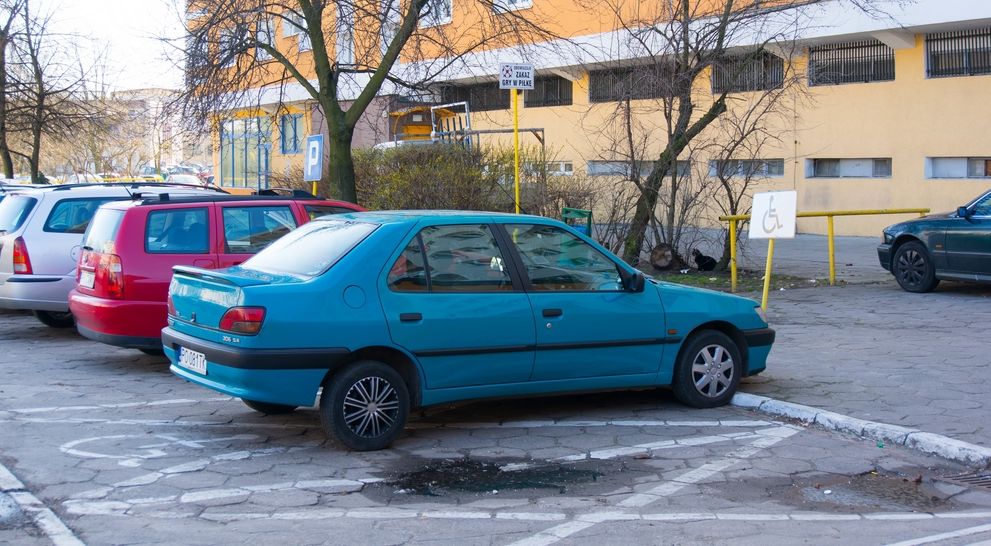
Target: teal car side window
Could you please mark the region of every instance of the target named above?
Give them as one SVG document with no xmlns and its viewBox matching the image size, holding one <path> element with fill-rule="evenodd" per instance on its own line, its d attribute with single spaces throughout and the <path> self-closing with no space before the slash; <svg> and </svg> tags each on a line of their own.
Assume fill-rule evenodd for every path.
<svg viewBox="0 0 991 546">
<path fill-rule="evenodd" d="M 391 268 L 388 278 L 388 284 L 393 290 L 403 292 L 492 292 L 513 290 L 512 279 L 506 267 L 506 261 L 489 226 L 482 225 L 456 225 L 430 226 L 423 229 L 409 243 Z"/>
<path fill-rule="evenodd" d="M 519 253 L 534 291 L 619 291 L 623 289 L 617 265 L 592 246 L 567 231 L 553 226 L 541 225 L 510 224 L 505 226 Z"/>
</svg>

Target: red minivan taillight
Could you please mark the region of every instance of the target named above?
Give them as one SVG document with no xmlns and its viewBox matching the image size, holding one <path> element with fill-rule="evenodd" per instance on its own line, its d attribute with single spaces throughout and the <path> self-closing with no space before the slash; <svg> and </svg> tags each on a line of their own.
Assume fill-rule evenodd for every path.
<svg viewBox="0 0 991 546">
<path fill-rule="evenodd" d="M 261 307 L 234 307 L 227 310 L 221 319 L 219 326 L 220 330 L 249 335 L 256 335 L 260 330 L 265 317 L 265 308 Z"/>
<path fill-rule="evenodd" d="M 16 274 L 32 274 L 32 267 L 25 243 L 22 237 L 15 238 L 13 249 L 13 272 Z"/>
</svg>

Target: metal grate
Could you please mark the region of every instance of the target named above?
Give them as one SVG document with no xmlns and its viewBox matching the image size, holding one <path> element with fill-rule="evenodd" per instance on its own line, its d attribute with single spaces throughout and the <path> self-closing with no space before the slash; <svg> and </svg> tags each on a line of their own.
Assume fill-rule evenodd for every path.
<svg viewBox="0 0 991 546">
<path fill-rule="evenodd" d="M 941 478 L 942 480 L 970 487 L 979 487 L 991 490 L 991 471 L 985 471 L 981 472 L 976 472 Z"/>
<path fill-rule="evenodd" d="M 926 35 L 926 59 L 927 77 L 931 78 L 991 74 L 991 28 L 939 33 L 931 33 Z"/>
<path fill-rule="evenodd" d="M 775 89 L 782 86 L 784 75 L 784 63 L 783 59 L 765 51 L 761 51 L 751 55 L 740 57 L 731 57 L 714 64 L 712 74 L 711 85 L 713 93 L 731 93 Z"/>
<path fill-rule="evenodd" d="M 539 77 L 534 80 L 535 88 L 524 93 L 524 103 L 526 107 L 572 105 L 573 86 L 571 81 L 559 76 L 553 76 L 551 77 Z"/>
<path fill-rule="evenodd" d="M 666 96 L 666 90 L 670 90 L 672 85 L 671 81 L 673 76 L 657 66 L 644 66 L 635 68 L 618 68 L 590 71 L 589 76 L 589 101 L 594 103 L 627 100 L 659 98 Z"/>
<path fill-rule="evenodd" d="M 864 83 L 876 81 L 890 81 L 895 79 L 895 61 L 893 49 L 877 40 L 840 43 L 809 48 L 809 86 L 834 85 L 844 83 Z"/>
<path fill-rule="evenodd" d="M 472 111 L 485 111 L 506 109 L 510 108 L 510 91 L 499 89 L 498 81 L 464 86 L 448 86 L 442 89 L 442 95 L 444 103 L 461 102 L 468 102 Z"/>
</svg>

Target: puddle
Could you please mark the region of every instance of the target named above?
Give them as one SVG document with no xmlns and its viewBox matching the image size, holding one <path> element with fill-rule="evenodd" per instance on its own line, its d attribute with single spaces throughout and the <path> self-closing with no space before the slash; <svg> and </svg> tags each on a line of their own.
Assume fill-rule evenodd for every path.
<svg viewBox="0 0 991 546">
<path fill-rule="evenodd" d="M 543 463 L 535 466 L 478 461 L 469 459 L 433 461 L 421 469 L 404 473 L 387 485 L 398 491 L 409 494 L 433 496 L 441 496 L 449 492 L 492 493 L 529 489 L 550 489 L 564 495 L 570 486 L 595 482 L 604 474 L 598 470 L 578 468 L 574 465 L 547 464 Z"/>
<path fill-rule="evenodd" d="M 807 483 L 797 484 L 805 502 L 836 507 L 893 511 L 931 511 L 948 506 L 944 497 L 930 485 L 930 480 L 900 476 L 883 475 L 878 473 L 867 473 L 847 478 L 842 481 L 832 480 L 828 483 Z"/>
</svg>

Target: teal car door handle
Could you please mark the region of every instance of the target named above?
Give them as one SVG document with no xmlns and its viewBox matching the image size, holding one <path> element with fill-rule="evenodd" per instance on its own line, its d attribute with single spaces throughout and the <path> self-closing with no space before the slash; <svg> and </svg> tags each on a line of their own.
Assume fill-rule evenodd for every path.
<svg viewBox="0 0 991 546">
<path fill-rule="evenodd" d="M 422 320 L 422 313 L 400 313 L 400 322 L 416 322 Z"/>
<path fill-rule="evenodd" d="M 559 317 L 563 315 L 563 311 L 558 308 L 550 308 L 542 310 L 542 317 L 548 318 Z"/>
</svg>

